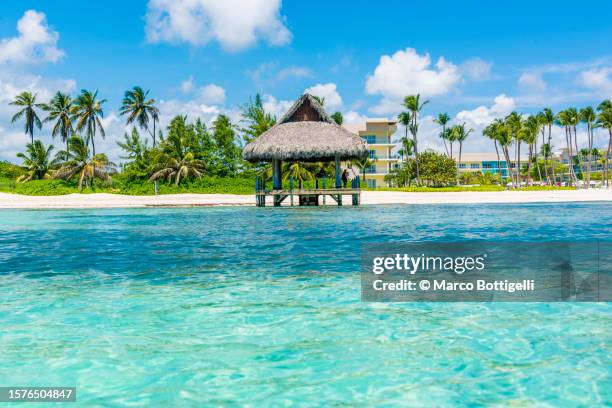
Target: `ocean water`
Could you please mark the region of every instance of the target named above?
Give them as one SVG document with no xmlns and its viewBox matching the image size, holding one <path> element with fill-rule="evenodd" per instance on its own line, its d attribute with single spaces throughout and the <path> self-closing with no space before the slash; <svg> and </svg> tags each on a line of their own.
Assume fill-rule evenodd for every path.
<svg viewBox="0 0 612 408">
<path fill-rule="evenodd" d="M 0 386 L 76 386 L 78 403 L 67 406 L 447 406 L 451 405 L 574 406 L 610 406 L 612 402 L 612 311 L 610 303 L 390 303 L 360 303 L 359 251 L 362 243 L 379 242 L 478 240 L 521 240 L 526 241 L 612 239 L 612 205 L 602 203 L 580 204 L 383 206 L 305 209 L 221 208 L 0 211 Z"/>
</svg>

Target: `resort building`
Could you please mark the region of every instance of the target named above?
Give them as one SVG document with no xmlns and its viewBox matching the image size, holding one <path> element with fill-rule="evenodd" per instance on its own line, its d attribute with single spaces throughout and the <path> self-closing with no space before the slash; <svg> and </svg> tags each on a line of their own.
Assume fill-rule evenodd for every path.
<svg viewBox="0 0 612 408">
<path fill-rule="evenodd" d="M 365 182 L 369 188 L 386 187 L 387 183 L 383 178 L 392 171 L 391 170 L 399 165 L 400 157 L 392 151 L 399 146 L 391 140 L 397 129 L 396 121 L 383 118 L 367 118 L 365 122 L 360 124 L 355 125 L 349 124 L 343 125 L 347 130 L 358 135 L 364 139 L 367 144 L 368 151 L 368 155 L 373 164 L 365 170 Z M 359 171 L 357 168 L 353 171 Z"/>
<path fill-rule="evenodd" d="M 508 166 L 502 154 L 500 152 L 500 160 L 498 163 L 498 157 L 496 153 L 462 153 L 461 158 L 461 163 L 458 164 L 458 169 L 459 173 L 470 172 L 476 172 L 500 174 L 502 178 L 508 178 Z M 516 162 L 511 161 L 510 168 L 514 170 L 516 167 Z M 458 156 L 454 158 L 458 161 Z"/>
<path fill-rule="evenodd" d="M 600 149 L 602 150 L 596 150 L 597 153 L 591 155 L 591 160 L 590 167 L 591 173 L 599 173 L 604 171 L 606 150 Z M 578 157 L 574 151 L 574 155 L 572 157 L 573 166 L 575 174 L 587 173 L 589 168 L 588 155 L 581 155 L 580 159 L 581 159 L 583 168 L 581 172 Z M 564 165 L 568 165 L 570 161 L 570 156 L 567 148 L 563 148 L 558 156 L 558 160 Z M 612 160 L 612 153 L 609 159 Z"/>
</svg>

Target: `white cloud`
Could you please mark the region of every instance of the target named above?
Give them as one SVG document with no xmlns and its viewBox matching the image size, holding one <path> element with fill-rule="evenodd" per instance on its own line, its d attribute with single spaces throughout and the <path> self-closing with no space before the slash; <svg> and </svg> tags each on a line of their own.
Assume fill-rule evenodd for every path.
<svg viewBox="0 0 612 408">
<path fill-rule="evenodd" d="M 325 84 L 317 84 L 311 87 L 307 88 L 304 92 L 316 96 L 324 98 L 325 108 L 327 110 L 332 110 L 340 108 L 342 105 L 342 99 L 340 95 L 337 90 L 337 87 L 335 83 L 327 83 Z"/>
<path fill-rule="evenodd" d="M 514 110 L 516 108 L 516 104 L 513 98 L 509 97 L 504 94 L 501 94 L 494 98 L 494 103 L 490 108 L 483 105 L 471 110 L 464 110 L 459 112 L 456 117 L 459 122 L 467 121 L 469 125 L 485 126 L 492 122 L 494 119 L 504 117 Z"/>
<path fill-rule="evenodd" d="M 476 81 L 482 81 L 491 78 L 491 73 L 492 63 L 491 63 L 480 58 L 473 58 L 466 61 L 461 64 L 461 71 L 469 78 Z"/>
<path fill-rule="evenodd" d="M 195 88 L 195 84 L 193 76 L 190 75 L 189 78 L 182 82 L 180 88 L 182 93 L 187 94 L 192 92 Z"/>
<path fill-rule="evenodd" d="M 373 73 L 366 78 L 365 94 L 374 95 L 380 94 L 383 98 L 376 107 L 370 109 L 374 112 L 380 114 L 397 112 L 403 99 L 407 95 L 418 93 L 425 97 L 447 94 L 462 79 L 457 66 L 441 57 L 432 67 L 429 54 L 419 55 L 415 49 L 408 48 L 396 52 L 391 56 L 383 55 Z"/>
<path fill-rule="evenodd" d="M 543 92 L 542 91 L 546 90 L 547 84 L 543 79 L 540 73 L 536 72 L 525 72 L 521 74 L 518 80 L 518 83 L 520 87 L 526 90 Z"/>
<path fill-rule="evenodd" d="M 293 105 L 294 101 L 284 100 L 277 100 L 274 96 L 270 95 L 263 95 L 263 106 L 265 111 L 271 114 L 277 118 L 277 120 L 281 118 L 289 109 Z"/>
<path fill-rule="evenodd" d="M 246 74 L 252 78 L 257 84 L 271 84 L 288 79 L 300 79 L 309 78 L 313 76 L 312 70 L 306 67 L 298 66 L 290 66 L 281 68 L 279 63 L 275 61 L 273 62 L 267 62 L 260 64 L 255 70 L 247 70 Z"/>
<path fill-rule="evenodd" d="M 580 74 L 580 78 L 582 85 L 599 93 L 606 97 L 612 95 L 612 67 L 603 67 L 601 68 L 596 68 L 585 71 Z"/>
<path fill-rule="evenodd" d="M 18 36 L 0 40 L 0 64 L 10 63 L 19 64 L 50 62 L 55 62 L 62 58 L 65 54 L 61 49 L 57 48 L 57 43 L 59 39 L 59 34 L 48 26 L 45 14 L 34 10 L 27 10 L 17 24 Z"/>
<path fill-rule="evenodd" d="M 150 0 L 147 7 L 145 32 L 147 40 L 154 43 L 165 42 L 175 43 L 184 42 L 194 45 L 202 45 L 216 40 L 225 50 L 236 51 L 252 46 L 258 39 L 262 39 L 271 45 L 284 45 L 291 41 L 292 35 L 286 26 L 280 13 L 281 0 Z"/>
<path fill-rule="evenodd" d="M 200 101 L 205 104 L 212 105 L 219 104 L 223 104 L 226 98 L 225 89 L 217 85 L 213 84 L 209 84 L 200 88 L 199 95 Z"/>
<path fill-rule="evenodd" d="M 343 114 L 343 123 L 346 124 L 361 124 L 367 121 L 367 117 L 355 111 L 349 111 L 344 113 Z"/>
<path fill-rule="evenodd" d="M 276 76 L 277 80 L 281 81 L 290 78 L 300 79 L 301 78 L 308 78 L 313 76 L 312 72 L 309 68 L 296 66 L 291 66 L 281 69 Z"/>
</svg>

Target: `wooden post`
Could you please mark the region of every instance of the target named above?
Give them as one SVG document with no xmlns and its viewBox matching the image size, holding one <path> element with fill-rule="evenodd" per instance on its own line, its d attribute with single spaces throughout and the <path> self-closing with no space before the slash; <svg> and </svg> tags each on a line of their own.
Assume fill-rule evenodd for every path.
<svg viewBox="0 0 612 408">
<path fill-rule="evenodd" d="M 335 188 L 341 188 L 342 186 L 340 163 L 340 159 L 339 155 L 335 155 Z"/>
<path fill-rule="evenodd" d="M 282 190 L 282 184 L 281 165 L 281 161 L 277 159 L 272 160 L 273 180 L 273 190 Z M 274 206 L 280 206 L 281 204 L 280 199 L 282 198 L 277 193 L 273 195 Z"/>
<path fill-rule="evenodd" d="M 326 188 L 326 177 L 323 177 L 322 182 L 322 186 L 324 191 Z M 323 205 L 327 204 L 326 203 L 326 194 L 323 194 Z"/>
<path fill-rule="evenodd" d="M 293 178 L 294 177 L 290 176 L 290 203 L 292 207 L 294 205 L 293 188 Z"/>
</svg>

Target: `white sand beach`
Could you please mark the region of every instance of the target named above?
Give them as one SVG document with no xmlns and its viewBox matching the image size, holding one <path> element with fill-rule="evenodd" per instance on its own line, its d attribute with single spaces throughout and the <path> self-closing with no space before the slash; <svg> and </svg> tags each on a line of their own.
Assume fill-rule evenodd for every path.
<svg viewBox="0 0 612 408">
<path fill-rule="evenodd" d="M 44 208 L 113 208 L 170 206 L 196 206 L 255 205 L 255 195 L 207 194 L 179 194 L 152 196 L 132 196 L 101 193 L 97 194 L 73 194 L 58 196 L 29 196 L 5 193 L 0 193 L 0 208 L 21 208 L 25 209 Z M 512 203 L 612 201 L 612 189 L 593 189 L 587 190 L 527 191 L 475 192 L 417 192 L 366 191 L 362 192 L 362 205 L 385 204 L 459 204 L 482 203 Z M 350 205 L 350 195 L 344 198 L 345 205 Z M 333 202 L 330 198 L 326 198 L 328 206 Z"/>
</svg>

